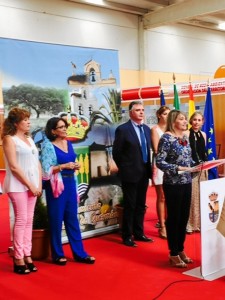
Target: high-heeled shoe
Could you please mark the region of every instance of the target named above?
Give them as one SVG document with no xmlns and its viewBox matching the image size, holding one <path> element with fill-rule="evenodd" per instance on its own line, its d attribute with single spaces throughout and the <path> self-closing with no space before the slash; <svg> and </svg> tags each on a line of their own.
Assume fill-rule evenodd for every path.
<svg viewBox="0 0 225 300">
<path fill-rule="evenodd" d="M 59 257 L 53 261 L 54 263 L 61 266 L 65 266 L 67 262 L 67 261 L 66 257 L 62 256 L 63 257 Z"/>
<path fill-rule="evenodd" d="M 179 251 L 179 256 L 183 262 L 187 263 L 185 264 L 193 263 L 193 260 L 189 257 L 188 257 L 184 251 L 180 252 Z"/>
<path fill-rule="evenodd" d="M 31 258 L 31 256 L 25 256 L 24 259 L 25 263 L 27 267 L 30 271 L 31 272 L 37 272 L 38 271 L 37 267 L 33 264 L 33 262 Z M 31 261 L 29 263 L 28 261 L 29 257 Z"/>
<path fill-rule="evenodd" d="M 13 262 L 14 269 L 13 267 L 14 273 L 22 275 L 26 275 L 30 273 L 30 271 L 25 264 L 20 265 L 16 264 L 16 260 L 14 257 Z"/>
<path fill-rule="evenodd" d="M 179 255 L 175 256 L 169 256 L 169 259 L 171 266 L 179 268 L 186 268 L 187 266 L 187 264 L 182 260 L 181 259 Z"/>
<path fill-rule="evenodd" d="M 74 254 L 74 260 L 81 263 L 92 264 L 96 263 L 95 262 L 95 258 L 91 256 L 89 256 L 89 255 L 83 258 L 78 256 L 79 255 Z"/>
<path fill-rule="evenodd" d="M 163 239 L 167 239 L 166 227 L 164 226 L 163 226 L 158 229 L 159 237 Z"/>
</svg>

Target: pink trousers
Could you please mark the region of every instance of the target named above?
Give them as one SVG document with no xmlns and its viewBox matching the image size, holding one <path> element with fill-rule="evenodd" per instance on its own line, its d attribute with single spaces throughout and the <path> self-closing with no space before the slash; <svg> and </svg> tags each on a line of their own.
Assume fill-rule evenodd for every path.
<svg viewBox="0 0 225 300">
<path fill-rule="evenodd" d="M 34 211 L 35 206 L 37 197 L 34 197 L 30 191 L 24 192 L 11 192 L 7 194 L 11 200 L 14 209 L 15 221 L 13 229 L 13 235 L 14 257 L 17 259 L 21 259 L 25 256 L 31 256 L 32 241 L 31 243 L 32 237 L 32 231 Z"/>
</svg>

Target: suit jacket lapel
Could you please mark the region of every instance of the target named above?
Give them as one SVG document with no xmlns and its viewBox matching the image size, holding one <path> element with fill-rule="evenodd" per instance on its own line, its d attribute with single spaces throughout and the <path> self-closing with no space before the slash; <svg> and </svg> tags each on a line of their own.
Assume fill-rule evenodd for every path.
<svg viewBox="0 0 225 300">
<path fill-rule="evenodd" d="M 137 134 L 135 130 L 131 121 L 129 119 L 129 127 L 131 132 L 133 136 L 136 140 L 138 144 L 140 144 Z"/>
</svg>

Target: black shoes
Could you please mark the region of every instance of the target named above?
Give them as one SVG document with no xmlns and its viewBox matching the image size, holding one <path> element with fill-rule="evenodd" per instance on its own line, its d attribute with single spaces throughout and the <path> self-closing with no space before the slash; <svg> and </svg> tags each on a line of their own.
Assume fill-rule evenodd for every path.
<svg viewBox="0 0 225 300">
<path fill-rule="evenodd" d="M 144 235 L 140 235 L 142 236 L 135 236 L 134 239 L 138 241 L 149 242 L 151 243 L 155 241 L 153 239 L 148 237 Z"/>
<path fill-rule="evenodd" d="M 90 264 L 94 264 L 95 262 L 95 258 L 91 256 L 89 256 L 89 255 L 83 258 L 75 254 L 72 256 L 74 256 L 74 260 L 81 263 Z M 63 257 L 59 257 L 53 261 L 56 264 L 61 266 L 65 266 L 67 262 L 67 261 L 66 257 L 62 256 Z"/>
<path fill-rule="evenodd" d="M 83 258 L 75 254 L 74 255 L 74 260 L 80 263 L 90 264 L 94 264 L 95 262 L 95 258 L 91 256 L 89 256 L 89 255 Z"/>
<path fill-rule="evenodd" d="M 62 256 L 63 257 L 59 257 L 53 261 L 54 263 L 61 266 L 65 266 L 67 262 L 67 261 L 66 257 Z"/>
<path fill-rule="evenodd" d="M 13 269 L 14 273 L 22 275 L 30 274 L 30 271 L 23 259 L 19 259 L 13 258 Z"/>
<path fill-rule="evenodd" d="M 148 242 L 151 243 L 155 241 L 153 239 L 148 237 L 143 234 L 143 235 L 134 236 L 134 240 L 132 238 L 124 238 L 123 240 L 123 244 L 130 247 L 135 247 L 139 246 L 133 241 L 135 240 L 136 241 Z"/>
<path fill-rule="evenodd" d="M 36 266 L 32 263 L 26 263 L 27 267 L 30 271 L 31 272 L 37 272 L 38 270 Z"/>
<path fill-rule="evenodd" d="M 127 238 L 123 240 L 123 244 L 130 247 L 137 247 L 137 245 L 131 238 Z"/>
<path fill-rule="evenodd" d="M 25 275 L 30 273 L 30 271 L 27 267 L 26 265 L 16 265 L 14 262 L 14 273 L 22 275 Z"/>
<path fill-rule="evenodd" d="M 31 257 L 29 256 L 25 256 L 24 259 L 26 265 L 30 272 L 37 272 L 38 270 L 36 266 L 34 264 Z"/>
</svg>

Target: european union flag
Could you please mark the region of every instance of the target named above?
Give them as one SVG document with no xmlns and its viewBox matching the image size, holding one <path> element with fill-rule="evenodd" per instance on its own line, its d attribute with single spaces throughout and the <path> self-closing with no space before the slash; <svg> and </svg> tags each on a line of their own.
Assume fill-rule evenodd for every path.
<svg viewBox="0 0 225 300">
<path fill-rule="evenodd" d="M 160 95 L 160 104 L 161 106 L 165 106 L 166 105 L 163 91 L 161 88 Z"/>
<path fill-rule="evenodd" d="M 207 137 L 206 146 L 208 156 L 208 160 L 214 160 L 217 158 L 216 153 L 216 147 L 215 136 L 214 125 L 213 110 L 212 105 L 211 90 L 209 86 L 208 88 L 206 98 L 204 113 L 204 118 L 205 120 L 202 129 L 206 134 Z M 214 179 L 218 178 L 218 173 L 217 168 L 213 168 L 208 171 L 208 179 Z"/>
</svg>

